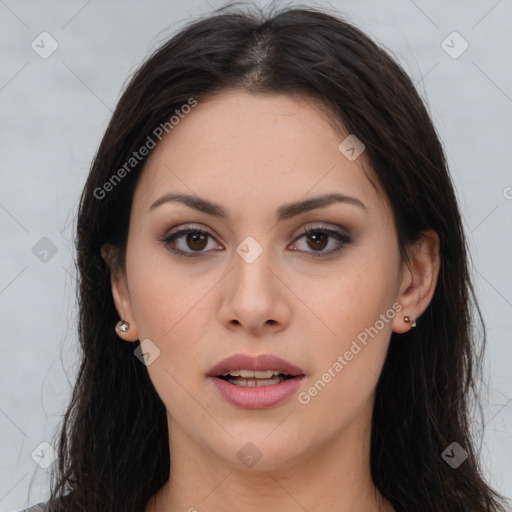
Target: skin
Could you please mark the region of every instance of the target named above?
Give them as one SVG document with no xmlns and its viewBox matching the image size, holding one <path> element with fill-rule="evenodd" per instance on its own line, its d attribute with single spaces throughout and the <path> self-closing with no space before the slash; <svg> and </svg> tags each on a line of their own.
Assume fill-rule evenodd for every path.
<svg viewBox="0 0 512 512">
<path fill-rule="evenodd" d="M 149 500 L 145 512 L 243 510 L 247 512 L 394 511 L 373 485 L 370 474 L 370 426 L 376 384 L 386 356 L 392 330 L 400 334 L 412 328 L 403 318 L 407 314 L 413 321 L 423 313 L 433 296 L 439 269 L 439 244 L 437 234 L 427 230 L 408 250 L 408 261 L 401 262 L 394 222 L 384 195 L 375 189 L 363 167 L 365 154 L 350 162 L 337 148 L 347 134 L 338 134 L 315 99 L 279 94 L 256 95 L 230 89 L 199 103 L 152 151 L 133 195 L 125 271 L 112 267 L 112 292 L 119 316 L 130 323 L 130 331 L 117 334 L 127 342 L 149 339 L 161 352 L 146 369 L 167 410 L 172 471 L 168 483 Z M 205 375 L 215 363 L 237 352 L 275 354 L 302 368 L 306 376 L 298 392 L 281 405 L 265 410 L 246 410 L 228 404 Z M 299 402 L 297 394 L 308 390 L 366 328 L 372 326 L 395 304 L 402 308 L 307 405 Z M 277 222 L 275 213 L 281 205 L 333 192 L 355 197 L 366 206 L 338 203 Z M 151 204 L 167 192 L 191 194 L 222 204 L 231 217 L 222 220 L 176 202 L 167 202 L 149 211 Z M 199 257 L 179 257 L 160 239 L 180 225 L 206 229 L 211 236 L 199 241 L 183 236 L 172 245 L 186 252 L 203 251 Z M 323 227 L 351 235 L 350 243 L 341 244 L 334 238 L 301 237 L 301 227 Z M 264 252 L 249 264 L 235 250 L 247 236 L 253 237 Z M 262 456 L 254 466 L 248 468 L 236 455 L 250 441 Z M 104 246 L 103 255 L 108 262 L 111 248 Z"/>
</svg>

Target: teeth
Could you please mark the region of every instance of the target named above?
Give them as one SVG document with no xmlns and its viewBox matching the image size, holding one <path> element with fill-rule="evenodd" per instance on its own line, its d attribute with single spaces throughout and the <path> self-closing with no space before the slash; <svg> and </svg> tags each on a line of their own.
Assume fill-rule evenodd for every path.
<svg viewBox="0 0 512 512">
<path fill-rule="evenodd" d="M 259 379 L 261 378 L 266 379 L 270 379 L 274 374 L 274 372 L 269 370 L 270 371 L 258 371 L 240 370 L 240 377 L 245 378 L 255 378 Z"/>
<path fill-rule="evenodd" d="M 283 381 L 284 381 L 284 377 L 280 377 L 276 376 L 276 377 L 268 379 L 253 379 L 255 378 L 247 379 L 239 379 L 241 378 L 227 379 L 230 384 L 232 384 L 243 387 L 253 387 L 266 386 L 278 384 Z"/>
<path fill-rule="evenodd" d="M 243 370 L 231 370 L 222 375 L 227 376 L 229 375 L 235 377 L 241 377 L 245 379 L 251 378 L 252 379 L 256 378 L 257 379 L 270 379 L 274 376 L 277 376 L 281 374 L 288 375 L 287 373 L 283 372 L 269 370 L 265 371 L 254 371 L 242 369 Z"/>
</svg>

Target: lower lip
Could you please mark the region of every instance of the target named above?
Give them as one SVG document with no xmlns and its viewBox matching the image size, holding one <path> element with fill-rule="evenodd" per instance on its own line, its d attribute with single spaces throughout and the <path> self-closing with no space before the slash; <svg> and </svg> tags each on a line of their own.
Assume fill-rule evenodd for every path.
<svg viewBox="0 0 512 512">
<path fill-rule="evenodd" d="M 232 384 L 216 377 L 210 377 L 213 381 L 216 388 L 225 400 L 238 407 L 246 409 L 265 409 L 274 407 L 283 402 L 296 392 L 300 386 L 304 377 L 303 375 L 286 380 L 278 384 L 254 387 L 245 387 Z"/>
</svg>

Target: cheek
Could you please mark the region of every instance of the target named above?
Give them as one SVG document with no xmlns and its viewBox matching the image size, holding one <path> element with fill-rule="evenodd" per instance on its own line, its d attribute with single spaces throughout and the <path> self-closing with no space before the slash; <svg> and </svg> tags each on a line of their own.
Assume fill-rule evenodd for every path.
<svg viewBox="0 0 512 512">
<path fill-rule="evenodd" d="M 319 337 L 315 343 L 314 373 L 307 384 L 300 403 L 320 417 L 335 404 L 335 410 L 339 411 L 338 418 L 347 421 L 356 416 L 367 403 L 372 394 L 384 363 L 392 330 L 392 322 L 400 306 L 396 301 L 396 294 L 398 275 L 396 254 L 391 250 L 387 259 L 383 251 L 375 251 L 376 257 L 370 252 L 358 252 L 357 257 L 347 258 L 342 266 L 328 278 L 315 282 L 315 292 L 309 295 L 308 304 L 318 315 L 329 329 L 322 329 L 328 336 Z"/>
<path fill-rule="evenodd" d="M 208 332 L 206 291 L 214 285 L 205 285 L 205 279 L 192 279 L 183 272 L 179 272 L 177 266 L 159 264 L 154 260 L 150 264 L 146 258 L 146 264 L 139 266 L 132 276 L 131 288 L 133 312 L 137 325 L 140 340 L 150 339 L 158 349 L 159 355 L 147 366 L 148 374 L 158 394 L 171 414 L 178 417 L 183 424 L 200 421 L 210 426 L 211 419 L 201 407 L 193 407 L 196 403 L 190 396 L 196 396 L 199 382 L 205 380 L 200 363 L 205 359 L 204 339 Z"/>
<path fill-rule="evenodd" d="M 130 285 L 130 298 L 137 326 L 141 337 L 154 339 L 165 345 L 186 325 L 190 328 L 200 316 L 195 313 L 208 287 L 203 276 L 195 275 L 190 271 L 177 264 L 169 252 L 156 245 L 154 240 L 143 239 L 139 241 L 134 241 L 132 246 L 127 248 L 127 265 L 128 281 Z"/>
<path fill-rule="evenodd" d="M 392 251 L 387 255 L 382 249 L 373 251 L 353 251 L 337 265 L 323 276 L 303 281 L 304 287 L 300 287 L 301 280 L 294 279 L 297 284 L 294 289 L 321 322 L 324 337 L 340 350 L 367 328 L 373 326 L 380 316 L 390 309 L 395 301 L 398 285 L 398 261 Z M 379 321 L 379 331 L 383 330 L 385 335 L 391 335 L 391 322 L 386 322 L 383 327 Z M 388 316 L 395 312 L 391 310 Z"/>
<path fill-rule="evenodd" d="M 131 302 L 140 340 L 150 339 L 160 351 L 159 357 L 148 368 L 151 377 L 156 376 L 156 371 L 167 371 L 168 387 L 176 385 L 171 375 L 182 381 L 186 375 L 190 375 L 190 368 L 197 370 L 199 362 L 205 359 L 201 341 L 208 333 L 208 298 L 205 294 L 215 283 L 210 283 L 206 276 L 194 275 L 189 271 L 185 272 L 179 265 L 171 263 L 171 257 L 163 251 L 153 251 L 128 253 L 127 266 Z"/>
</svg>

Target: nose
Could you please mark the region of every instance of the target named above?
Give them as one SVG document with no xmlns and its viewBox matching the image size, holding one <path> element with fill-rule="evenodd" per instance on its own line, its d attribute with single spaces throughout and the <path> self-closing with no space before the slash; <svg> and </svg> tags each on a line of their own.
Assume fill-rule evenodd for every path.
<svg viewBox="0 0 512 512">
<path fill-rule="evenodd" d="M 254 261 L 250 263 L 235 254 L 233 263 L 234 267 L 228 274 L 224 283 L 222 305 L 220 309 L 221 322 L 230 330 L 236 329 L 245 330 L 255 336 L 265 335 L 271 332 L 278 332 L 286 328 L 291 318 L 291 309 L 288 301 L 291 294 L 284 283 L 284 276 L 279 276 L 279 270 L 271 263 L 270 250 L 264 249 L 263 253 Z"/>
</svg>

